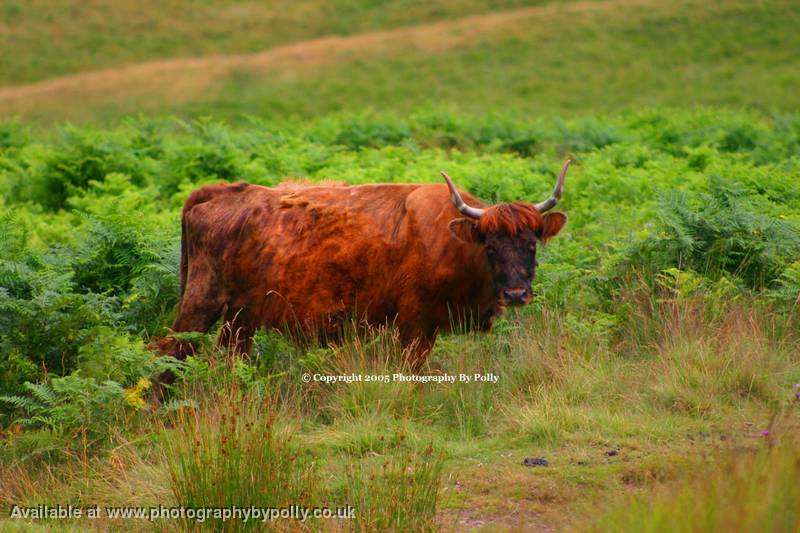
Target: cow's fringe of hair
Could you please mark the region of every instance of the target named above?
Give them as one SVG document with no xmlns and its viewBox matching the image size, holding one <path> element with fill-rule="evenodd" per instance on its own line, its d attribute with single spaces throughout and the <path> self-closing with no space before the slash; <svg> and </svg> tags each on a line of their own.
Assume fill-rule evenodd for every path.
<svg viewBox="0 0 800 533">
<path fill-rule="evenodd" d="M 504 232 L 510 235 L 515 235 L 526 228 L 535 231 L 539 230 L 543 224 L 542 216 L 531 203 L 516 201 L 511 203 L 499 203 L 486 208 L 484 213 L 478 223 L 479 230 L 483 233 L 493 233 Z"/>
</svg>

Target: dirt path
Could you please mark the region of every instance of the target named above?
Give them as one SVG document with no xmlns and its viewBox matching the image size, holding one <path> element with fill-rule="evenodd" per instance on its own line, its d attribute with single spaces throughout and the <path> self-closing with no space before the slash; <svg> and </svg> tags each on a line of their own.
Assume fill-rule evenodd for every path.
<svg viewBox="0 0 800 533">
<path fill-rule="evenodd" d="M 144 103 L 154 99 L 160 103 L 178 104 L 201 98 L 234 72 L 241 71 L 260 73 L 275 72 L 293 76 L 339 61 L 416 51 L 439 53 L 470 44 L 477 37 L 519 25 L 538 17 L 584 13 L 628 6 L 650 5 L 653 0 L 598 0 L 551 4 L 515 10 L 471 16 L 460 19 L 343 37 L 334 36 L 315 39 L 277 47 L 253 54 L 168 59 L 85 73 L 25 85 L 0 88 L 0 114 L 21 114 L 68 107 L 73 103 L 79 106 L 112 104 L 116 102 Z"/>
</svg>

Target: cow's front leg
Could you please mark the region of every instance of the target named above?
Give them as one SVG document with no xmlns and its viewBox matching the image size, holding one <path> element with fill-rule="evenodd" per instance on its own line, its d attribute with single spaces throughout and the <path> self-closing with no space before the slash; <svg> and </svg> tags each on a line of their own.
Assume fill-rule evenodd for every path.
<svg viewBox="0 0 800 533">
<path fill-rule="evenodd" d="M 417 331 L 407 331 L 401 334 L 403 352 L 405 363 L 412 372 L 417 373 L 423 368 L 432 349 L 436 336 L 435 330 L 431 332 Z"/>
</svg>

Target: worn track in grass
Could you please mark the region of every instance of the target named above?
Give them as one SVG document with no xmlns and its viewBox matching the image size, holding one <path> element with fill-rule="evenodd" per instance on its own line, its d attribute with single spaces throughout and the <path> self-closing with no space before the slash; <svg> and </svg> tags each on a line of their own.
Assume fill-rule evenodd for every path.
<svg viewBox="0 0 800 533">
<path fill-rule="evenodd" d="M 661 10 L 653 0 L 600 0 L 549 4 L 540 6 L 473 16 L 452 20 L 343 37 L 329 36 L 276 47 L 258 53 L 160 60 L 122 67 L 82 73 L 25 85 L 0 88 L 0 114 L 11 115 L 41 114 L 51 108 L 70 108 L 69 103 L 74 102 L 76 106 L 98 106 L 113 105 L 118 102 L 140 102 L 146 109 L 148 101 L 174 105 L 201 99 L 210 93 L 229 76 L 239 71 L 280 76 L 298 76 L 326 65 L 384 56 L 395 56 L 411 51 L 438 54 L 469 45 L 479 37 L 525 26 L 526 22 L 551 15 L 578 16 L 585 13 L 646 6 Z"/>
</svg>

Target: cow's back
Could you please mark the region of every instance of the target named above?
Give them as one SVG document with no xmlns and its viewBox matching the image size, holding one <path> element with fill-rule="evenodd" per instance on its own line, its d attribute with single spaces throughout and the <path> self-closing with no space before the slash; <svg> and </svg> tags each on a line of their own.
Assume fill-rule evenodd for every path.
<svg viewBox="0 0 800 533">
<path fill-rule="evenodd" d="M 223 294 L 227 309 L 270 327 L 296 324 L 304 327 L 323 326 L 334 317 L 348 316 L 357 310 L 376 322 L 391 317 L 406 308 L 422 305 L 437 296 L 437 280 L 451 281 L 453 265 L 464 261 L 465 246 L 451 237 L 447 230 L 447 222 L 458 215 L 450 205 L 446 189 L 439 185 L 411 185 L 315 186 L 290 185 L 273 188 L 242 184 L 204 187 L 192 194 L 184 212 L 190 284 L 194 265 L 202 282 L 214 284 Z M 420 299 L 419 303 L 409 300 L 410 296 Z"/>
</svg>

